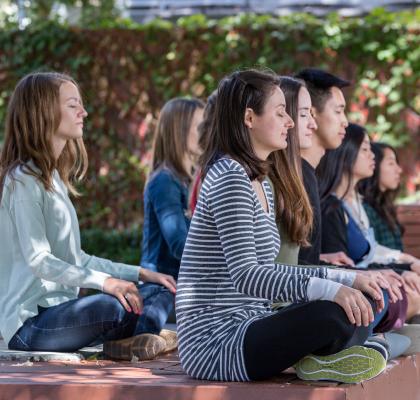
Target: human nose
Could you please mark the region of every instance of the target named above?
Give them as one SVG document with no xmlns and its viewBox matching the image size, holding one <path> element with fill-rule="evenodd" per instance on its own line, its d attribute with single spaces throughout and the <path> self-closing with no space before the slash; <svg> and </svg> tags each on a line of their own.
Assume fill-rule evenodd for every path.
<svg viewBox="0 0 420 400">
<path fill-rule="evenodd" d="M 318 128 L 317 124 L 314 117 L 311 115 L 310 114 L 309 120 L 309 124 L 308 126 L 310 129 L 317 130 Z"/>
<path fill-rule="evenodd" d="M 344 112 L 343 113 L 343 125 L 346 129 L 347 128 L 349 124 L 348 121 L 348 120 Z"/>
<path fill-rule="evenodd" d="M 83 106 L 80 106 L 79 115 L 83 118 L 87 117 L 88 113 L 87 112 Z"/>
<path fill-rule="evenodd" d="M 290 116 L 290 115 L 286 113 L 287 119 L 286 126 L 288 129 L 292 129 L 295 125 L 293 120 Z"/>
</svg>

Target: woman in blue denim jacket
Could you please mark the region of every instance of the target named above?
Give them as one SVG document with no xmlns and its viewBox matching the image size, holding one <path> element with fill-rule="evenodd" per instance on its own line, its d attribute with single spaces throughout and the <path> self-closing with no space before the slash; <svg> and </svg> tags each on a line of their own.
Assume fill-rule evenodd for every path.
<svg viewBox="0 0 420 400">
<path fill-rule="evenodd" d="M 153 152 L 152 169 L 144 193 L 144 217 L 141 265 L 153 271 L 165 272 L 177 279 L 182 255 L 190 223 L 190 214 L 188 209 L 189 187 L 192 178 L 193 170 L 198 153 L 198 133 L 197 128 L 202 119 L 204 103 L 197 99 L 175 98 L 166 103 L 161 111 L 155 133 Z M 165 298 L 165 304 L 160 304 L 152 309 L 156 315 L 146 319 L 152 321 L 159 321 L 159 324 L 165 323 L 169 314 L 173 309 L 174 297 Z M 141 294 L 145 297 L 152 296 L 159 286 L 155 284 L 146 284 Z"/>
</svg>

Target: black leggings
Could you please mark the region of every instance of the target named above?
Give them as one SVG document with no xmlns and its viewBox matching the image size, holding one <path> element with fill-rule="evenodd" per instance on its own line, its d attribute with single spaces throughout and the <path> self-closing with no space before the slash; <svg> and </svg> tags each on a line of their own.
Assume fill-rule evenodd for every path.
<svg viewBox="0 0 420 400">
<path fill-rule="evenodd" d="M 368 337 L 368 327 L 352 325 L 344 311 L 338 304 L 328 301 L 315 301 L 306 303 L 292 305 L 284 308 L 270 316 L 253 322 L 247 329 L 244 340 L 244 356 L 247 373 L 251 380 L 261 380 L 270 378 L 277 375 L 289 367 L 293 366 L 298 360 L 311 353 L 326 355 L 334 353 L 354 345 L 362 345 Z"/>
</svg>

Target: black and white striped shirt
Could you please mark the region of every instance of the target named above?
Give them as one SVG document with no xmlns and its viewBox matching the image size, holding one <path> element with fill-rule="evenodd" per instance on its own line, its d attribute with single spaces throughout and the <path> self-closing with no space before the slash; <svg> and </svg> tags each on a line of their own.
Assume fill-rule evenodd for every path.
<svg viewBox="0 0 420 400">
<path fill-rule="evenodd" d="M 303 302 L 335 295 L 341 284 L 325 279 L 328 271 L 324 268 L 309 268 L 274 264 L 274 259 L 279 250 L 280 241 L 274 216 L 274 203 L 269 183 L 263 180 L 263 186 L 269 208 L 269 214 L 264 210 L 243 167 L 237 162 L 229 158 L 222 158 L 213 165 L 205 177 L 191 224 L 182 258 L 177 287 L 176 306 L 180 358 L 183 367 L 190 376 L 201 379 L 229 381 L 248 381 L 242 350 L 244 335 L 249 324 L 257 319 L 271 315 L 270 305 L 273 300 L 280 301 Z M 308 295 L 308 288 L 311 284 L 328 290 L 315 290 L 313 295 Z"/>
</svg>

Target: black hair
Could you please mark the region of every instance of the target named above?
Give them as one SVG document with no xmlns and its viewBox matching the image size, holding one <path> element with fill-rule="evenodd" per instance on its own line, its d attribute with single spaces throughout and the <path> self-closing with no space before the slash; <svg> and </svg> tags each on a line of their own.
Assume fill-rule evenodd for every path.
<svg viewBox="0 0 420 400">
<path fill-rule="evenodd" d="M 347 188 L 342 198 L 346 196 L 352 185 L 351 177 L 353 168 L 355 164 L 360 148 L 366 135 L 366 130 L 361 126 L 356 124 L 350 123 L 346 129 L 346 134 L 342 143 L 337 149 L 331 150 L 327 150 L 316 170 L 319 185 L 319 189 L 321 200 L 321 206 L 325 205 L 328 197 L 335 192 L 344 177 L 347 176 L 349 180 Z"/>
<path fill-rule="evenodd" d="M 376 167 L 373 176 L 360 181 L 358 185 L 359 192 L 364 196 L 364 201 L 368 204 L 383 218 L 390 229 L 394 232 L 399 228 L 401 228 L 398 222 L 396 207 L 394 203 L 400 189 L 381 191 L 379 183 L 380 181 L 380 166 L 385 154 L 385 149 L 391 150 L 395 155 L 398 163 L 398 158 L 395 149 L 390 145 L 383 143 L 371 143 L 371 149 L 375 156 Z"/>
<path fill-rule="evenodd" d="M 322 112 L 327 101 L 331 96 L 331 88 L 336 87 L 340 89 L 350 86 L 350 82 L 320 69 L 314 68 L 306 68 L 297 73 L 294 77 L 302 80 L 306 83 L 309 93 L 310 93 L 313 106 L 320 112 Z"/>
</svg>

